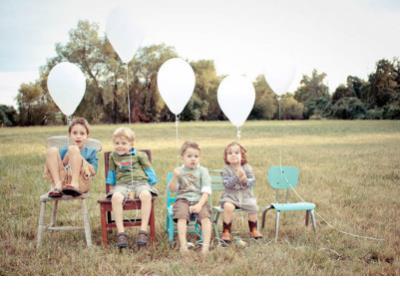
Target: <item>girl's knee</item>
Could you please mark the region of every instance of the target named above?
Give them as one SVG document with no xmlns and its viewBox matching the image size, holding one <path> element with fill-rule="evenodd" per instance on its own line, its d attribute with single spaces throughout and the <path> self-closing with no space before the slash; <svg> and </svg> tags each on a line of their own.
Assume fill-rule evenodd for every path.
<svg viewBox="0 0 400 298">
<path fill-rule="evenodd" d="M 72 154 L 76 153 L 80 154 L 80 151 L 78 146 L 76 145 L 69 145 L 68 148 L 68 153 Z"/>
<path fill-rule="evenodd" d="M 59 154 L 59 151 L 57 147 L 51 147 L 47 149 L 47 155 L 53 155 L 51 156 Z"/>
<path fill-rule="evenodd" d="M 233 203 L 225 202 L 223 206 L 224 211 L 234 211 L 235 209 L 235 205 L 231 204 Z"/>
</svg>

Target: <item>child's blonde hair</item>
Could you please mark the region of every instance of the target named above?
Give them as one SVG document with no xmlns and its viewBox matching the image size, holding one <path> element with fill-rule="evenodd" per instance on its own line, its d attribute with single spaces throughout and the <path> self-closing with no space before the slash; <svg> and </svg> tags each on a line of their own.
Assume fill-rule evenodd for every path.
<svg viewBox="0 0 400 298">
<path fill-rule="evenodd" d="M 68 131 L 70 134 L 71 132 L 73 127 L 78 124 L 83 126 L 84 127 L 85 127 L 87 135 L 89 135 L 89 124 L 87 120 L 85 118 L 81 117 L 75 117 L 77 118 L 73 118 L 69 126 Z"/>
<path fill-rule="evenodd" d="M 130 128 L 124 127 L 120 127 L 115 130 L 112 136 L 112 140 L 115 141 L 116 138 L 119 137 L 123 137 L 127 139 L 130 143 L 133 143 L 135 139 L 135 134 Z"/>
<path fill-rule="evenodd" d="M 243 165 L 247 163 L 247 153 L 246 155 L 247 150 L 240 144 L 237 142 L 231 142 L 231 143 L 227 145 L 224 151 L 224 160 L 225 164 L 229 165 L 229 163 L 227 159 L 228 150 L 232 147 L 234 146 L 238 146 L 241 154 L 241 165 Z"/>
<path fill-rule="evenodd" d="M 185 141 L 181 147 L 181 152 L 180 150 L 181 156 L 183 156 L 186 150 L 190 148 L 198 150 L 200 153 L 201 149 L 200 151 L 200 146 L 195 142 L 190 141 L 186 141 L 186 143 Z"/>
</svg>

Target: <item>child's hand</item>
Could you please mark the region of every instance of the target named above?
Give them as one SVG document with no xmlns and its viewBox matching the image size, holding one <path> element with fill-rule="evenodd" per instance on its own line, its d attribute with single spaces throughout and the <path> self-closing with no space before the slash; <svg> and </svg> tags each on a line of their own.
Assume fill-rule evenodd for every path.
<svg viewBox="0 0 400 298">
<path fill-rule="evenodd" d="M 245 172 L 242 167 L 240 167 L 238 168 L 236 173 L 240 181 L 243 182 L 247 181 L 247 177 Z"/>
<path fill-rule="evenodd" d="M 177 178 L 181 175 L 181 170 L 178 166 L 178 168 L 175 168 L 173 172 L 174 177 Z"/>
<path fill-rule="evenodd" d="M 198 203 L 194 205 L 189 207 L 190 214 L 191 213 L 199 213 L 201 211 L 202 207 L 199 203 Z"/>
</svg>

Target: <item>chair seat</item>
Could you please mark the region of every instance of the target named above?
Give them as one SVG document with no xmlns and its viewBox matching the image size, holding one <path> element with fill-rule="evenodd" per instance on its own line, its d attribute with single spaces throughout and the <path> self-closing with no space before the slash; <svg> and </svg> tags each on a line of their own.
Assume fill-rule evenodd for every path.
<svg viewBox="0 0 400 298">
<path fill-rule="evenodd" d="M 317 206 L 313 203 L 305 202 L 300 202 L 296 203 L 275 203 L 270 205 L 277 211 L 283 212 L 288 211 L 299 211 L 303 210 L 307 211 L 312 210 Z"/>
<path fill-rule="evenodd" d="M 88 193 L 85 193 L 79 196 L 77 196 L 63 195 L 60 197 L 49 197 L 48 193 L 47 193 L 40 195 L 40 202 L 46 202 L 58 200 L 68 200 L 85 199 L 89 197 Z"/>
</svg>

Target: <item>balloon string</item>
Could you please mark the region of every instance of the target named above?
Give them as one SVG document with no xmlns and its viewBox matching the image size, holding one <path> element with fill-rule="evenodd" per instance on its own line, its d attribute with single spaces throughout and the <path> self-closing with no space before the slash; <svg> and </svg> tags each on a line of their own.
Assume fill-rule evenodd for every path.
<svg viewBox="0 0 400 298">
<path fill-rule="evenodd" d="M 129 89 L 129 82 L 128 69 L 129 65 L 127 63 L 126 74 L 126 79 L 127 89 L 128 105 L 128 119 L 130 125 L 131 123 L 131 109 Z"/>
<path fill-rule="evenodd" d="M 237 137 L 238 141 L 240 141 L 241 135 L 241 131 L 240 127 L 237 127 Z"/>
<path fill-rule="evenodd" d="M 176 147 L 178 151 L 179 152 L 178 144 L 179 136 L 178 128 L 179 122 L 179 115 L 175 115 L 175 124 L 176 140 L 175 138 L 176 143 Z M 179 153 L 177 155 L 177 166 L 179 163 Z"/>
</svg>

